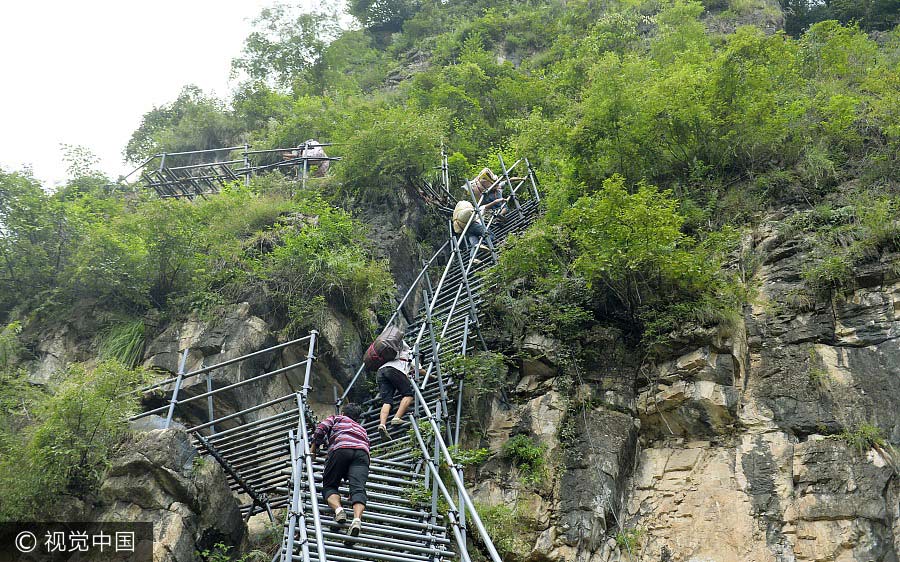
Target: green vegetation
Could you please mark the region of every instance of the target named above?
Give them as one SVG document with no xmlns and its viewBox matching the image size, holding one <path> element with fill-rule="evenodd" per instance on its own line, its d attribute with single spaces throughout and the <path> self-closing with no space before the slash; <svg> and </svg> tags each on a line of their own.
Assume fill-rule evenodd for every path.
<svg viewBox="0 0 900 562">
<path fill-rule="evenodd" d="M 837 436 L 850 446 L 854 448 L 859 452 L 862 453 L 874 447 L 880 448 L 884 448 L 887 444 L 882 431 L 879 427 L 868 423 L 862 423 L 852 429 L 845 429 Z"/>
<path fill-rule="evenodd" d="M 109 327 L 106 332 L 101 335 L 98 347 L 98 356 L 102 359 L 114 359 L 129 367 L 134 367 L 141 360 L 144 348 L 145 330 L 143 320 L 137 319 L 116 324 Z"/>
<path fill-rule="evenodd" d="M 710 234 L 702 244 L 682 232 L 685 220 L 677 211 L 677 202 L 670 194 L 642 184 L 635 193 L 629 194 L 620 175 L 606 180 L 596 194 L 581 197 L 557 219 L 550 217 L 517 241 L 501 256 L 500 275 L 507 283 L 522 279 L 540 295 L 542 304 L 526 312 L 539 325 L 549 326 L 548 331 L 560 337 L 571 336 L 591 315 L 584 309 L 575 308 L 580 299 L 573 303 L 560 300 L 575 291 L 560 291 L 567 281 L 580 285 L 582 294 L 591 295 L 599 312 L 632 327 L 645 329 L 648 336 L 661 334 L 689 320 L 699 323 L 722 320 L 741 300 L 736 284 L 722 273 L 723 254 L 733 240 L 729 232 Z M 541 308 L 550 313 L 543 316 Z"/>
<path fill-rule="evenodd" d="M 528 541 L 529 532 L 533 530 L 533 526 L 527 515 L 517 505 L 512 507 L 503 504 L 493 505 L 482 505 L 476 504 L 476 509 L 484 524 L 489 535 L 498 551 L 504 559 L 523 559 L 531 550 L 532 544 Z"/>
<path fill-rule="evenodd" d="M 523 483 L 530 485 L 537 485 L 543 481 L 545 476 L 545 458 L 546 446 L 535 444 L 531 437 L 521 434 L 513 437 L 504 444 L 501 453 L 503 457 L 511 462 L 518 470 Z"/>
<path fill-rule="evenodd" d="M 900 206 L 900 196 L 863 191 L 837 194 L 810 210 L 796 213 L 787 220 L 782 230 L 787 235 L 804 235 L 809 251 L 809 258 L 803 273 L 805 281 L 812 291 L 822 293 L 840 292 L 853 289 L 853 272 L 855 267 L 890 256 L 900 248 L 900 223 L 896 219 Z M 900 260 L 893 259 L 893 268 L 900 268 Z"/>
<path fill-rule="evenodd" d="M 490 457 L 491 454 L 488 448 L 466 449 L 461 449 L 456 445 L 449 447 L 449 450 L 454 462 L 464 467 L 471 466 L 476 466 L 482 464 Z"/>
<path fill-rule="evenodd" d="M 127 417 L 137 411 L 137 398 L 123 394 L 145 381 L 147 375 L 142 371 L 129 369 L 116 361 L 103 361 L 90 370 L 80 365 L 72 365 L 62 375 L 52 394 L 38 391 L 19 393 L 27 383 L 21 380 L 22 375 L 2 375 L 10 384 L 0 384 L 0 465 L 0 520 L 20 520 L 39 519 L 50 512 L 63 495 L 84 495 L 93 491 L 101 479 L 114 449 L 127 434 Z"/>
<path fill-rule="evenodd" d="M 814 348 L 810 348 L 809 353 L 808 373 L 810 382 L 819 387 L 829 388 L 831 381 L 831 375 L 824 365 L 822 360 Z"/>
<path fill-rule="evenodd" d="M 203 562 L 263 562 L 271 559 L 271 555 L 261 550 L 256 549 L 239 556 L 235 553 L 230 553 L 235 547 L 219 542 L 211 548 L 197 552 Z"/>
<path fill-rule="evenodd" d="M 0 173 L 0 218 L 6 229 L 0 241 L 7 266 L 0 271 L 0 317 L 29 314 L 38 320 L 53 315 L 66 319 L 77 304 L 95 303 L 94 316 L 110 320 L 98 340 L 100 356 L 114 357 L 133 365 L 143 348 L 143 326 L 138 318 L 152 310 L 177 316 L 194 309 L 207 310 L 223 303 L 269 297 L 275 313 L 285 319 L 286 331 L 293 333 L 311 326 L 327 298 L 365 325 L 369 311 L 394 290 L 386 264 L 373 260 L 365 227 L 311 191 L 291 198 L 275 183 L 264 177 L 249 189 L 235 186 L 208 200 L 194 202 L 146 197 L 130 201 L 94 191 L 46 193 L 28 175 Z"/>
<path fill-rule="evenodd" d="M 8 373 L 13 371 L 18 358 L 23 351 L 23 347 L 19 339 L 19 335 L 22 330 L 21 322 L 12 322 L 4 327 L 0 332 L 0 373 Z"/>
<path fill-rule="evenodd" d="M 846 24 L 857 21 L 865 30 L 888 30 L 900 23 L 900 4 L 895 0 L 779 0 L 780 5 L 786 11 L 785 31 L 792 35 L 798 35 L 807 29 L 810 25 L 820 21 L 834 19 Z"/>
<path fill-rule="evenodd" d="M 405 496 L 413 505 L 425 510 L 429 510 L 431 505 L 432 497 L 432 488 L 426 488 L 423 484 L 417 484 L 407 488 Z M 437 498 L 437 505 L 438 513 L 447 514 L 449 510 L 449 504 L 443 495 L 438 489 Z M 454 488 L 451 485 L 451 490 Z"/>
<path fill-rule="evenodd" d="M 448 371 L 454 375 L 463 377 L 467 384 L 469 389 L 477 397 L 492 395 L 504 384 L 507 372 L 506 358 L 503 354 L 492 352 L 477 352 L 471 355 L 454 355 L 444 360 L 443 363 Z"/>
<path fill-rule="evenodd" d="M 155 151 L 205 147 L 245 137 L 257 148 L 294 145 L 309 138 L 335 142 L 334 153 L 345 158 L 325 185 L 325 198 L 346 206 L 398 200 L 395 194 L 436 163 L 439 144 L 451 147 L 451 175 L 457 180 L 490 162 L 486 154 L 529 155 L 543 179 L 547 214 L 505 252 L 496 274 L 512 291 L 497 291 L 492 300 L 497 323 L 517 334 L 527 326 L 564 341 L 573 341 L 598 324 L 622 330 L 630 342 L 653 350 L 676 330 L 732 320 L 745 300 L 746 273 L 734 264 L 741 230 L 769 206 L 819 207 L 847 180 L 859 179 L 859 190 L 883 198 L 881 213 L 855 218 L 857 245 L 821 242 L 806 275 L 815 290 L 847 285 L 852 267 L 890 248 L 888 226 L 897 207 L 885 189 L 897 175 L 900 149 L 900 34 L 891 30 L 874 42 L 865 31 L 890 29 L 900 10 L 896 2 L 784 1 L 791 36 L 745 25 L 726 35 L 706 30 L 709 17 L 779 21 L 775 5 L 755 0 L 642 0 L 566 3 L 469 0 L 450 3 L 404 0 L 377 2 L 359 0 L 348 6 L 363 28 L 338 30 L 336 14 L 326 11 L 302 14 L 281 6 L 263 11 L 234 66 L 243 80 L 230 102 L 214 100 L 189 87 L 173 104 L 150 111 L 128 147 L 134 161 Z M 304 317 L 315 307 L 305 295 L 282 306 Z"/>
<path fill-rule="evenodd" d="M 23 380 L 17 365 L 26 351 L 18 336 L 75 317 L 93 320 L 103 373 L 137 363 L 144 342 L 160 324 L 194 310 L 213 318 L 223 305 L 244 300 L 263 305 L 286 337 L 320 323 L 326 304 L 340 308 L 364 331 L 395 290 L 386 264 L 376 259 L 365 228 L 351 212 L 362 207 L 403 212 L 417 177 L 437 164 L 440 144 L 449 147 L 453 182 L 497 161 L 489 154 L 530 157 L 542 181 L 545 215 L 510 244 L 489 276 L 503 287 L 489 296 L 495 323 L 516 337 L 536 330 L 563 342 L 573 357 L 611 333 L 631 348 L 653 353 L 681 332 L 733 320 L 746 301 L 752 268 L 741 252 L 741 237 L 768 209 L 788 209 L 783 234 L 804 238 L 806 288 L 796 299 L 799 307 L 853 288 L 854 270 L 880 261 L 900 273 L 897 181 L 900 171 L 900 31 L 893 30 L 899 10 L 895 0 L 786 0 L 788 33 L 767 33 L 755 26 L 739 26 L 732 34 L 709 30 L 718 20 L 778 19 L 772 4 L 755 0 L 488 1 L 352 0 L 347 7 L 361 26 L 342 31 L 338 14 L 278 6 L 263 10 L 233 67 L 240 83 L 229 99 L 218 99 L 188 85 L 175 100 L 149 111 L 124 150 L 135 164 L 161 151 L 197 150 L 249 142 L 257 149 L 294 146 L 310 138 L 335 143 L 328 153 L 343 158 L 328 176 L 303 193 L 277 173 L 195 202 L 161 200 L 101 176 L 91 155 L 79 147 L 67 147 L 71 180 L 57 191 L 44 190 L 28 171 L 0 171 L 0 326 L 0 384 L 20 394 L 0 393 L 4 454 L 0 466 L 42 466 L 47 448 L 35 437 L 63 405 Z M 92 458 L 75 435 L 54 454 L 83 454 L 73 475 L 38 469 L 22 491 L 3 495 L 3 510 L 22 510 L 27 494 L 89 487 L 103 466 L 104 444 Z M 503 384 L 506 359 L 486 353 L 447 361 L 482 397 Z M 503 452 L 529 480 L 541 480 L 544 450 L 520 435 Z M 74 370 L 71 385 L 95 375 Z M 65 380 L 56 397 L 73 399 Z M 102 431 L 113 442 L 117 428 Z"/>
<path fill-rule="evenodd" d="M 630 528 L 632 529 L 624 529 L 616 534 L 615 539 L 617 546 L 621 549 L 625 550 L 629 553 L 633 552 L 637 549 L 644 534 L 643 529 Z"/>
</svg>

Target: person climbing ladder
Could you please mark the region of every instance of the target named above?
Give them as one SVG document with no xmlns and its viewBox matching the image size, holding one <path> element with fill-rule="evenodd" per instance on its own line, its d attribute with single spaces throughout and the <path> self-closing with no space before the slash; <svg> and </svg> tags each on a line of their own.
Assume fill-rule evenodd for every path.
<svg viewBox="0 0 900 562">
<path fill-rule="evenodd" d="M 327 440 L 329 444 L 323 474 L 323 499 L 334 511 L 334 521 L 341 525 L 348 518 L 341 504 L 339 486 L 345 478 L 349 480 L 349 498 L 353 511 L 353 519 L 348 529 L 349 543 L 360 534 L 361 520 L 367 500 L 365 489 L 369 471 L 369 439 L 366 431 L 360 423 L 362 411 L 359 405 L 346 403 L 341 410 L 341 415 L 332 415 L 318 424 L 314 433 L 310 453 L 315 457 L 321 445 Z"/>
<path fill-rule="evenodd" d="M 394 359 L 386 362 L 377 370 L 376 379 L 383 406 L 380 412 L 378 430 L 386 441 L 391 440 L 387 427 L 387 419 L 390 413 L 394 397 L 398 392 L 402 397 L 394 417 L 391 421 L 391 426 L 400 426 L 404 424 L 403 417 L 413 401 L 414 394 L 410 377 L 413 367 L 412 352 L 406 342 L 401 340 L 400 350 Z"/>
</svg>

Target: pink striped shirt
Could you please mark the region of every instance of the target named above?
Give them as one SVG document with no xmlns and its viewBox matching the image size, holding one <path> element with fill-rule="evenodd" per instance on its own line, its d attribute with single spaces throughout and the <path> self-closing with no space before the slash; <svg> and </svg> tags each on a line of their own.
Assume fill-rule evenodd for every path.
<svg viewBox="0 0 900 562">
<path fill-rule="evenodd" d="M 317 425 L 313 438 L 314 443 L 321 445 L 327 436 L 329 440 L 329 450 L 344 449 L 360 449 L 369 452 L 369 440 L 365 428 L 347 416 L 339 415 L 331 415 Z"/>
</svg>

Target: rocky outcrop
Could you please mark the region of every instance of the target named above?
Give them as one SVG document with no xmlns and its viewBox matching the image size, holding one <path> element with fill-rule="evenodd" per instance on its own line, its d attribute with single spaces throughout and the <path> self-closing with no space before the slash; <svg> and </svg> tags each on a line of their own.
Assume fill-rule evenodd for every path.
<svg viewBox="0 0 900 562">
<path fill-rule="evenodd" d="M 47 333 L 41 335 L 35 346 L 35 353 L 37 357 L 29 369 L 29 381 L 33 384 L 47 385 L 54 375 L 63 370 L 70 364 L 79 361 L 82 357 L 78 340 L 74 331 L 67 326 L 61 326 Z"/>
<path fill-rule="evenodd" d="M 856 281 L 857 289 L 846 295 L 811 295 L 802 281 L 805 251 L 799 240 L 781 237 L 771 223 L 760 228 L 754 243 L 761 264 L 754 280 L 760 291 L 738 325 L 711 334 L 704 345 L 651 368 L 653 385 L 645 388 L 639 398 L 643 443 L 625 511 L 626 529 L 634 529 L 637 560 L 794 561 L 894 561 L 898 559 L 897 516 L 898 470 L 890 449 L 870 443 L 880 435 L 888 442 L 900 443 L 900 343 L 898 329 L 900 298 L 887 260 L 860 268 Z"/>
<path fill-rule="evenodd" d="M 733 34 L 738 27 L 747 25 L 759 27 L 767 34 L 773 34 L 783 30 L 785 17 L 780 3 L 775 0 L 706 0 L 705 4 L 708 11 L 703 18 L 710 31 L 722 34 Z"/>
<path fill-rule="evenodd" d="M 760 264 L 751 283 L 759 290 L 740 318 L 728 325 L 673 335 L 672 342 L 653 362 L 634 366 L 613 340 L 597 344 L 606 350 L 577 368 L 548 359 L 560 355 L 559 344 L 535 335 L 518 344 L 523 356 L 509 386 L 515 389 L 507 404 L 493 403 L 482 442 L 498 452 L 511 436 L 524 432 L 546 446 L 550 477 L 540 488 L 524 486 L 498 455 L 478 472 L 477 496 L 483 503 L 518 505 L 535 520 L 523 533 L 527 546 L 506 556 L 525 560 L 738 562 L 849 561 L 897 562 L 900 551 L 900 471 L 896 449 L 900 436 L 900 290 L 891 255 L 858 268 L 853 291 L 829 296 L 810 293 L 802 280 L 806 254 L 802 241 L 780 235 L 775 223 L 765 223 L 754 233 L 751 250 Z"/>
<path fill-rule="evenodd" d="M 200 551 L 211 548 L 217 543 L 240 546 L 246 531 L 237 500 L 231 492 L 223 472 L 217 463 L 198 457 L 185 431 L 177 429 L 159 429 L 137 434 L 133 441 L 122 446 L 120 456 L 115 457 L 99 492 L 99 504 L 91 515 L 91 520 L 117 522 L 152 522 L 154 535 L 153 562 L 200 562 Z"/>
<path fill-rule="evenodd" d="M 252 313 L 250 304 L 245 302 L 228 307 L 218 318 L 202 319 L 195 315 L 182 323 L 172 323 L 146 347 L 144 366 L 170 375 L 177 373 L 183 352 L 187 350 L 185 373 L 241 357 L 278 343 L 270 323 Z M 328 308 L 319 327 L 318 357 L 313 370 L 314 390 L 310 398 L 312 406 L 320 415 L 333 408 L 333 385 L 341 391 L 356 370 L 354 360 L 362 355 L 362 343 L 352 323 L 338 311 Z M 218 417 L 297 392 L 302 386 L 305 368 L 301 365 L 284 373 L 216 395 L 214 414 Z M 285 347 L 280 351 L 255 357 L 216 369 L 208 373 L 213 390 L 240 382 L 276 369 L 296 365 L 305 360 L 308 349 L 305 345 Z M 192 423 L 205 423 L 208 419 L 205 400 L 198 400 L 179 407 L 178 418 Z M 207 391 L 207 375 L 187 379 L 179 394 L 180 398 L 187 398 Z M 146 408 L 162 405 L 162 396 L 153 396 L 146 399 Z M 261 410 L 250 415 L 263 416 L 272 412 Z"/>
</svg>

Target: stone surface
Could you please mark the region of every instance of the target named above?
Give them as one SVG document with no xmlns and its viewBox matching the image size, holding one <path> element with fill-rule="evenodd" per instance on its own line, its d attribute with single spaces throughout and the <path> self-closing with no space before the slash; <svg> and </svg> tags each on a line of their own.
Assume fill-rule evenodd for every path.
<svg viewBox="0 0 900 562">
<path fill-rule="evenodd" d="M 246 529 L 240 514 L 239 503 L 232 493 L 221 468 L 213 461 L 196 462 L 197 456 L 184 430 L 151 430 L 137 435 L 134 442 L 124 444 L 121 455 L 115 458 L 100 489 L 99 502 L 89 518 L 101 521 L 129 522 L 133 521 L 150 522 L 154 525 L 154 562 L 200 562 L 199 552 L 219 542 L 230 545 L 241 545 Z"/>
<path fill-rule="evenodd" d="M 900 346 L 900 288 L 890 255 L 858 267 L 854 290 L 832 297 L 809 293 L 803 279 L 807 248 L 801 239 L 782 237 L 775 222 L 763 222 L 745 247 L 759 264 L 751 284 L 759 290 L 735 326 L 686 330 L 655 350 L 658 360 L 628 368 L 628 354 L 595 351 L 583 354 L 585 370 L 575 373 L 547 359 L 558 345 L 534 336 L 519 343 L 524 357 L 510 405 L 494 399 L 482 442 L 497 452 L 511 436 L 524 432 L 548 447 L 552 478 L 537 490 L 514 482 L 516 473 L 494 458 L 479 472 L 478 497 L 486 503 L 516 505 L 536 521 L 524 532 L 525 552 L 511 553 L 512 559 L 593 562 L 643 561 L 664 562 L 897 562 L 900 543 Z M 853 435 L 883 436 L 884 445 L 848 445 Z"/>
<path fill-rule="evenodd" d="M 149 343 L 146 349 L 144 367 L 165 371 L 167 378 L 176 373 L 183 351 L 188 350 L 185 371 L 190 372 L 246 355 L 276 344 L 276 339 L 267 322 L 252 314 L 250 305 L 245 302 L 233 306 L 216 319 L 205 321 L 195 318 L 171 325 Z M 211 371 L 208 375 L 213 389 L 222 388 L 275 370 L 297 365 L 284 373 L 217 394 L 214 403 L 214 415 L 219 417 L 242 410 L 254 405 L 296 393 L 303 385 L 308 344 L 304 343 L 276 352 L 255 357 Z M 355 371 L 355 363 L 362 354 L 362 344 L 351 322 L 339 312 L 328 307 L 320 328 L 316 360 L 311 377 L 314 383 L 309 402 L 318 415 L 330 413 L 334 400 L 332 387 L 336 386 L 340 393 Z M 205 423 L 208 419 L 206 399 L 202 399 L 178 406 L 176 418 L 191 424 Z M 208 391 L 207 374 L 186 379 L 178 398 L 188 398 Z M 270 415 L 278 409 L 278 405 L 247 414 L 249 419 Z M 144 399 L 147 409 L 163 405 L 161 394 Z M 226 429 L 231 425 L 225 421 L 220 427 Z M 164 387 L 168 393 L 174 384 Z"/>
<path fill-rule="evenodd" d="M 36 343 L 37 358 L 29 370 L 29 381 L 35 384 L 47 384 L 56 373 L 65 368 L 70 363 L 77 361 L 81 358 L 80 353 L 79 343 L 73 330 L 64 326 L 47 334 L 43 334 Z"/>
</svg>

